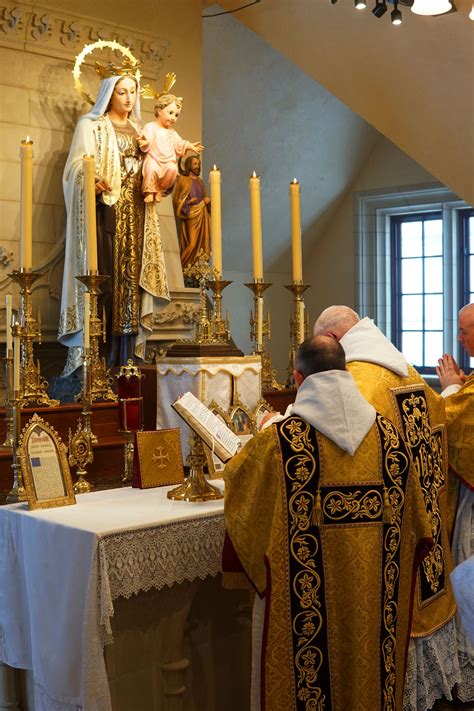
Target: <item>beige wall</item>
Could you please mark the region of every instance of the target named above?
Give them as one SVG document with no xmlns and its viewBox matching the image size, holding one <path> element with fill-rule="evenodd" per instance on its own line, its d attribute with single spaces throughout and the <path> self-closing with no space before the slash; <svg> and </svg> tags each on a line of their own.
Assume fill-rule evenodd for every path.
<svg viewBox="0 0 474 711">
<path fill-rule="evenodd" d="M 179 128 L 183 135 L 197 141 L 201 135 L 201 0 L 154 1 L 152 12 L 149 3 L 142 0 L 132 3 L 119 0 L 98 3 L 93 0 L 80 0 L 73 5 L 62 0 L 52 0 L 46 7 L 36 4 L 6 2 L 0 42 L 0 61 L 3 69 L 0 86 L 0 222 L 2 226 L 0 241 L 0 315 L 3 310 L 4 294 L 12 289 L 17 306 L 18 295 L 6 274 L 19 265 L 19 196 L 20 176 L 19 141 L 28 135 L 34 140 L 33 267 L 47 272 L 35 289 L 34 308 L 41 303 L 44 339 L 53 341 L 56 337 L 62 274 L 62 260 L 65 217 L 61 180 L 62 172 L 69 148 L 72 133 L 78 117 L 87 110 L 87 105 L 75 91 L 71 74 L 75 57 L 85 44 L 101 39 L 115 39 L 131 47 L 143 64 L 142 72 L 146 80 L 159 87 L 167 70 L 177 72 L 176 92 L 186 98 Z M 92 68 L 85 66 L 85 84 L 93 93 L 98 85 Z M 153 101 L 143 113 L 144 121 L 153 119 Z M 4 333 L 4 319 L 0 316 L 0 333 Z M 168 216 L 169 227 L 174 229 L 174 219 Z"/>
<path fill-rule="evenodd" d="M 323 234 L 317 235 L 306 234 L 305 238 L 308 248 L 305 260 L 307 267 L 308 280 L 312 285 L 307 301 L 314 318 L 325 308 L 332 304 L 346 304 L 352 307 L 357 307 L 356 281 L 356 230 L 357 216 L 355 210 L 355 196 L 357 192 L 422 184 L 433 183 L 433 177 L 425 170 L 387 140 L 381 137 L 373 151 L 368 157 L 361 171 L 344 196 L 329 226 Z"/>
</svg>

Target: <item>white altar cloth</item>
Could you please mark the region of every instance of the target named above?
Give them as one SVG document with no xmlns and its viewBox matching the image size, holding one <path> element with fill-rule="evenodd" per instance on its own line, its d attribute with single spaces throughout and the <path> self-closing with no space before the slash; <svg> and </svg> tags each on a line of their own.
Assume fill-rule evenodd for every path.
<svg viewBox="0 0 474 711">
<path fill-rule="evenodd" d="M 218 574 L 221 569 L 221 554 L 224 535 L 223 500 L 200 503 L 173 502 L 165 497 L 171 486 L 147 490 L 125 488 L 80 495 L 75 506 L 29 511 L 25 503 L 0 507 L 0 661 L 13 667 L 32 670 L 34 681 L 35 711 L 110 711 L 111 703 L 103 652 L 104 644 L 112 641 L 110 621 L 114 611 L 113 600 L 120 596 L 128 597 L 140 591 Z"/>
</svg>

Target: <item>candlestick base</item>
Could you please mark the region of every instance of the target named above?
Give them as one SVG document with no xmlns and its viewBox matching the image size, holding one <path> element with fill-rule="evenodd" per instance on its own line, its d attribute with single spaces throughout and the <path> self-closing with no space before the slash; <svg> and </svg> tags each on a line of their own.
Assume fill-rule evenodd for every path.
<svg viewBox="0 0 474 711">
<path fill-rule="evenodd" d="M 11 401 L 13 416 L 13 444 L 12 448 L 13 460 L 11 465 L 13 473 L 13 485 L 6 499 L 7 503 L 13 503 L 22 502 L 27 500 L 26 491 L 24 486 L 20 460 L 18 451 L 21 429 L 21 402 L 19 399 L 19 391 L 15 390 Z"/>
<path fill-rule="evenodd" d="M 311 287 L 300 282 L 293 282 L 292 284 L 284 286 L 294 295 L 293 310 L 293 317 L 290 317 L 289 325 L 290 337 L 290 346 L 289 363 L 287 369 L 287 374 L 286 387 L 294 387 L 294 381 L 293 374 L 296 352 L 299 346 L 308 336 L 309 329 L 308 318 L 303 297 L 304 292 Z"/>
<path fill-rule="evenodd" d="M 167 498 L 174 500 L 180 500 L 197 502 L 221 499 L 225 496 L 222 491 L 216 487 L 208 483 L 204 475 L 204 466 L 206 462 L 206 458 L 202 441 L 197 434 L 193 432 L 190 439 L 190 452 L 187 458 L 187 463 L 190 467 L 189 475 L 184 483 L 167 493 Z"/>
</svg>

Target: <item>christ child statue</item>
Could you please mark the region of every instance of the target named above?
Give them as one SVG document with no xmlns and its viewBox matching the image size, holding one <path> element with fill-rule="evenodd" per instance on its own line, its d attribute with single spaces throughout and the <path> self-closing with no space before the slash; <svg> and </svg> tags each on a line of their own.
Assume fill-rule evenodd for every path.
<svg viewBox="0 0 474 711">
<path fill-rule="evenodd" d="M 205 148 L 198 142 L 192 143 L 181 138 L 174 128 L 182 107 L 182 98 L 169 93 L 167 93 L 158 97 L 155 107 L 156 120 L 145 125 L 139 141 L 140 148 L 145 154 L 142 171 L 142 191 L 145 202 L 159 201 L 171 191 L 178 173 L 177 159 L 188 151 L 200 152 Z"/>
</svg>

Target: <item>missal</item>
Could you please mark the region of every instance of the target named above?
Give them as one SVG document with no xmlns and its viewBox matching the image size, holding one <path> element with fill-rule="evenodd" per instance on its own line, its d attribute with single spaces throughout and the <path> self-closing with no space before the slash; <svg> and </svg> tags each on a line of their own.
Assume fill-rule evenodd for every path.
<svg viewBox="0 0 474 711">
<path fill-rule="evenodd" d="M 190 427 L 199 435 L 214 454 L 224 463 L 234 456 L 241 446 L 241 439 L 236 435 L 232 431 L 197 398 L 189 391 L 173 402 L 172 406 L 175 410 Z"/>
</svg>

